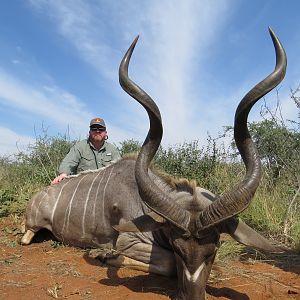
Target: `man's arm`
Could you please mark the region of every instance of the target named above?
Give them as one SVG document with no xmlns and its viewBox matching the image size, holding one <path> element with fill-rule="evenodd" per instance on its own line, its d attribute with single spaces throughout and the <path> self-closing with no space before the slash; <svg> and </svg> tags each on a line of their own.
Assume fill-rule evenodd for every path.
<svg viewBox="0 0 300 300">
<path fill-rule="evenodd" d="M 70 150 L 61 163 L 58 170 L 59 174 L 64 173 L 65 173 L 68 175 L 77 173 L 77 168 L 79 164 L 81 158 L 80 151 L 78 146 L 80 145 L 76 144 L 75 144 Z"/>
<path fill-rule="evenodd" d="M 60 165 L 58 170 L 59 174 L 51 183 L 51 184 L 55 184 L 60 182 L 61 181 L 68 175 L 72 174 L 76 174 L 77 168 L 81 158 L 79 149 L 77 144 L 75 144 L 70 150 L 69 152 L 62 161 Z"/>
</svg>

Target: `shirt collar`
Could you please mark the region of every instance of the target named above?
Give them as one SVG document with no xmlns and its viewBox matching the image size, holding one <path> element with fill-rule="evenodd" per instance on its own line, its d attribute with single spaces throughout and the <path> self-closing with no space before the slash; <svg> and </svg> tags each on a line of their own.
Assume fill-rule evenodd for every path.
<svg viewBox="0 0 300 300">
<path fill-rule="evenodd" d="M 104 143 L 100 149 L 98 150 L 95 148 L 93 144 L 90 140 L 91 139 L 86 140 L 88 141 L 88 143 L 92 149 L 100 152 L 101 151 L 105 150 L 106 146 L 106 141 L 104 141 Z"/>
</svg>

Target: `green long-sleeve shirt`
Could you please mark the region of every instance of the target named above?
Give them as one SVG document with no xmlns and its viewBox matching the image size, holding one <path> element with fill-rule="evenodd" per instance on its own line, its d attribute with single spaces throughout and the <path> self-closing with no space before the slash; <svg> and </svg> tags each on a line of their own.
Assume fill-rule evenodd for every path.
<svg viewBox="0 0 300 300">
<path fill-rule="evenodd" d="M 89 141 L 88 139 L 77 142 L 71 149 L 63 160 L 60 165 L 59 170 L 59 174 L 64 173 L 68 175 L 72 174 L 76 174 L 85 170 L 91 170 L 96 169 L 107 166 L 113 162 L 121 158 L 119 152 L 115 146 L 105 141 L 104 144 L 98 152 Z"/>
</svg>

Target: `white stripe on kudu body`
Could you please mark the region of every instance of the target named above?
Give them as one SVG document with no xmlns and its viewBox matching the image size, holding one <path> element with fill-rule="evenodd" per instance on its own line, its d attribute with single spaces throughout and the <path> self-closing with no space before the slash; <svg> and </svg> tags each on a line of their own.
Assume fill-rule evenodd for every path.
<svg viewBox="0 0 300 300">
<path fill-rule="evenodd" d="M 105 203 L 104 198 L 105 200 L 105 195 L 106 189 L 112 173 L 114 169 L 114 166 L 113 168 L 112 166 L 111 171 L 109 175 L 103 191 L 102 204 L 103 205 L 102 208 L 102 220 L 105 220 Z"/>
<path fill-rule="evenodd" d="M 89 201 L 90 193 L 92 189 L 94 183 L 98 176 L 99 176 L 100 172 L 95 176 L 95 177 L 92 182 L 87 194 L 85 201 L 84 209 L 83 213 L 82 224 L 82 235 L 84 238 L 85 234 L 85 221 L 87 206 Z"/>
<path fill-rule="evenodd" d="M 93 228 L 95 227 L 96 213 L 96 206 L 99 190 L 100 187 L 103 180 L 104 176 L 106 172 L 106 171 L 105 169 L 102 173 L 102 176 L 100 180 L 99 181 L 99 182 L 95 196 L 94 200 L 93 209 L 92 222 L 93 220 Z"/>
<path fill-rule="evenodd" d="M 64 223 L 62 231 L 62 233 L 64 232 L 65 228 L 66 227 L 68 231 L 69 224 L 70 214 L 71 216 L 72 205 L 75 195 L 81 182 L 87 175 L 86 175 L 82 177 L 77 184 L 77 185 L 74 191 L 68 206 L 66 212 L 67 214 L 68 212 L 67 219 L 65 216 L 64 221 Z"/>
<path fill-rule="evenodd" d="M 53 224 L 53 220 L 55 213 L 57 205 L 61 196 L 62 192 L 65 187 L 70 181 L 69 181 L 65 183 L 62 187 L 57 198 L 52 211 L 51 220 L 51 224 Z"/>
<path fill-rule="evenodd" d="M 46 198 L 44 197 L 48 195 L 47 192 L 45 192 L 42 198 L 41 198 L 37 208 L 35 210 L 35 224 L 38 224 L 38 213 L 41 213 L 40 208 L 41 204 L 42 204 L 44 198 Z M 36 197 L 34 201 L 32 201 L 31 211 L 33 209 L 33 205 L 36 201 L 37 199 Z"/>
</svg>

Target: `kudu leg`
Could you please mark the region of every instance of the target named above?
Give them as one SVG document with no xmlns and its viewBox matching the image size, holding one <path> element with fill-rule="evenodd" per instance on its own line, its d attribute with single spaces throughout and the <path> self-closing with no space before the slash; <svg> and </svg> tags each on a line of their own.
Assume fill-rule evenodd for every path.
<svg viewBox="0 0 300 300">
<path fill-rule="evenodd" d="M 130 243 L 125 239 L 121 238 L 125 236 L 120 236 L 117 245 L 117 249 L 120 253 L 118 256 L 105 259 L 105 263 L 112 266 L 119 267 L 125 267 L 146 272 L 154 273 L 165 276 L 173 276 L 176 272 L 176 267 L 175 258 L 173 252 L 167 250 L 156 245 L 145 243 L 138 242 L 138 241 Z M 129 243 L 131 245 L 128 247 Z"/>
<path fill-rule="evenodd" d="M 165 276 L 170 277 L 174 275 L 174 269 L 172 265 L 166 266 L 166 262 L 164 262 L 164 266 L 162 268 L 162 265 L 149 263 L 149 264 L 130 258 L 123 255 L 120 255 L 116 258 L 108 259 L 105 261 L 108 265 L 116 267 L 128 267 L 128 268 L 140 271 L 151 273 L 153 273 Z"/>
</svg>

